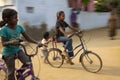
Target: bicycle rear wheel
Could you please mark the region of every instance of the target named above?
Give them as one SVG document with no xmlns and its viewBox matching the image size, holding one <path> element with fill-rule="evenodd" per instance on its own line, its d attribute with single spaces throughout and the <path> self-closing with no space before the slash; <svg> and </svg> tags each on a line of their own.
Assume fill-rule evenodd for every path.
<svg viewBox="0 0 120 80">
<path fill-rule="evenodd" d="M 89 72 L 95 73 L 100 71 L 102 67 L 102 61 L 100 57 L 95 53 L 90 51 L 87 51 L 86 53 L 82 55 L 81 59 L 81 63 L 85 70 Z"/>
<path fill-rule="evenodd" d="M 48 65 L 49 63 L 52 67 L 59 68 L 61 67 L 64 61 L 64 59 L 61 53 L 62 53 L 59 49 L 55 48 L 51 49 L 50 49 L 47 56 Z"/>
</svg>

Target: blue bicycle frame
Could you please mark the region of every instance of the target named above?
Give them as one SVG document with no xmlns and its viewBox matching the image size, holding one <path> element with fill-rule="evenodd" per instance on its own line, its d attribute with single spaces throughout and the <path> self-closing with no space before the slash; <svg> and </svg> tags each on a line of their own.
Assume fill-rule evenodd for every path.
<svg viewBox="0 0 120 80">
<path fill-rule="evenodd" d="M 33 68 L 31 63 L 30 65 L 19 69 L 17 70 L 16 68 L 17 75 L 16 75 L 18 78 L 18 80 L 22 80 L 26 78 L 27 76 L 32 75 L 30 76 L 35 77 L 33 72 Z M 24 73 L 23 72 L 23 71 L 28 70 L 28 69 L 30 70 Z M 21 73 L 21 71 L 22 71 L 22 72 Z"/>
</svg>

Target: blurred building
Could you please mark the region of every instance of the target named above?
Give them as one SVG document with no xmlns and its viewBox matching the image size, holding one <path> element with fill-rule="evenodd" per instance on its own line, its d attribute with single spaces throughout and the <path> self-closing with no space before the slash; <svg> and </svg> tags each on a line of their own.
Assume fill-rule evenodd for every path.
<svg viewBox="0 0 120 80">
<path fill-rule="evenodd" d="M 70 9 L 69 9 L 67 0 L 53 0 L 55 1 L 47 0 L 1 0 L 2 4 L 1 8 L 2 8 L 1 10 L 5 8 L 13 8 L 17 10 L 19 14 L 18 13 L 19 17 L 19 23 L 22 24 L 26 22 L 30 24 L 31 25 L 39 25 L 44 22 L 48 24 L 48 26 L 54 26 L 56 21 L 56 12 L 60 10 L 64 10 L 66 14 L 69 14 Z M 66 18 L 68 22 L 69 19 L 70 18 Z"/>
<path fill-rule="evenodd" d="M 68 0 L 68 4 L 70 8 L 81 9 L 82 11 L 86 11 L 84 10 L 89 11 L 94 11 L 94 0 L 90 0 L 88 4 L 86 5 L 85 6 L 82 2 L 82 0 Z"/>
<path fill-rule="evenodd" d="M 86 6 L 81 3 L 82 0 L 53 0 L 55 1 L 49 0 L 0 0 L 1 2 L 0 7 L 0 11 L 2 11 L 2 9 L 6 8 L 10 7 L 8 8 L 13 8 L 17 10 L 18 11 L 19 21 L 20 24 L 26 23 L 26 22 L 30 24 L 31 25 L 40 25 L 41 23 L 45 23 L 47 24 L 49 29 L 53 27 L 54 25 L 55 27 L 56 19 L 56 13 L 61 10 L 65 11 L 66 16 L 66 20 L 69 24 L 70 20 L 69 20 L 71 8 L 81 9 L 80 15 L 78 15 L 78 21 L 83 29 L 96 27 L 101 26 L 105 26 L 107 23 L 107 19 L 108 15 L 107 13 L 103 14 L 99 14 L 99 16 L 96 12 L 94 15 L 94 3 L 93 1 L 95 0 L 90 0 L 90 2 L 87 6 L 87 12 L 85 11 L 84 13 L 84 10 L 86 10 Z"/>
</svg>

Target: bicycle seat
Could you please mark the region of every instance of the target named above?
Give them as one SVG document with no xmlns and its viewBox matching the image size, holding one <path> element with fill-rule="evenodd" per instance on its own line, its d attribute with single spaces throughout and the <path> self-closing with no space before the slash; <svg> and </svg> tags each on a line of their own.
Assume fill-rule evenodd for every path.
<svg viewBox="0 0 120 80">
<path fill-rule="evenodd" d="M 54 36 L 52 42 L 57 46 L 58 43 L 63 43 L 63 47 L 65 48 L 65 43 L 67 42 L 64 42 L 58 41 Z"/>
<path fill-rule="evenodd" d="M 56 40 L 52 41 L 55 43 L 62 43 Z"/>
<path fill-rule="evenodd" d="M 57 41 L 56 37 L 54 35 L 52 42 L 55 43 L 62 43 L 58 41 Z"/>
</svg>

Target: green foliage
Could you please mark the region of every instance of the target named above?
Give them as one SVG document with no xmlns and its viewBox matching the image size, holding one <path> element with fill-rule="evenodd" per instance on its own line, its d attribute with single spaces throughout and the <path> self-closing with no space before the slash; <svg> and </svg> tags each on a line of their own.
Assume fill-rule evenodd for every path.
<svg viewBox="0 0 120 80">
<path fill-rule="evenodd" d="M 82 3 L 86 6 L 89 4 L 90 0 L 82 0 Z"/>
<path fill-rule="evenodd" d="M 117 8 L 118 12 L 118 16 L 120 13 L 120 0 L 118 0 L 118 4 Z"/>
<path fill-rule="evenodd" d="M 116 8 L 116 9 L 119 15 L 120 13 L 120 0 L 113 0 L 109 2 L 109 7 L 110 5 L 111 9 Z"/>
<path fill-rule="evenodd" d="M 109 9 L 105 1 L 106 0 L 98 0 L 98 1 L 95 5 L 95 11 L 98 12 L 109 12 L 110 11 L 110 7 Z"/>
</svg>

